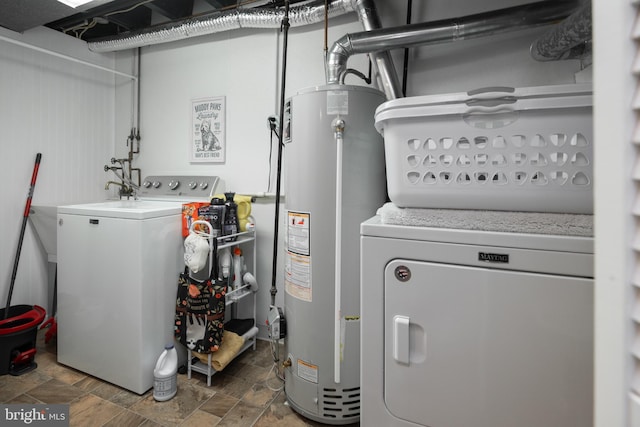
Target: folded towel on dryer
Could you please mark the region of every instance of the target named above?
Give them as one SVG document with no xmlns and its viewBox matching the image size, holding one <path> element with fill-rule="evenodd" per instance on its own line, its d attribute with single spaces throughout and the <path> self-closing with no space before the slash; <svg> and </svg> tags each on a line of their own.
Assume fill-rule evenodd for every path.
<svg viewBox="0 0 640 427">
<path fill-rule="evenodd" d="M 549 213 L 504 211 L 413 208 L 401 208 L 392 203 L 386 203 L 377 212 L 383 224 L 471 230 L 540 234 L 593 237 L 593 215 L 577 214 Z"/>
</svg>

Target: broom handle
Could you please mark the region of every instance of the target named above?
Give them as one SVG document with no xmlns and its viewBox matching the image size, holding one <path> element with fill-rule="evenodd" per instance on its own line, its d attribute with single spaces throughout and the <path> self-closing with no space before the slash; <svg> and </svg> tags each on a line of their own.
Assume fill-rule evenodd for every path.
<svg viewBox="0 0 640 427">
<path fill-rule="evenodd" d="M 34 167 L 31 179 L 30 187 L 27 199 L 20 232 L 17 250 L 15 257 L 7 301 L 4 313 L 4 319 L 8 319 L 9 310 L 18 267 L 27 221 L 29 214 L 34 190 L 39 167 L 42 155 L 41 153 L 37 153 Z"/>
</svg>

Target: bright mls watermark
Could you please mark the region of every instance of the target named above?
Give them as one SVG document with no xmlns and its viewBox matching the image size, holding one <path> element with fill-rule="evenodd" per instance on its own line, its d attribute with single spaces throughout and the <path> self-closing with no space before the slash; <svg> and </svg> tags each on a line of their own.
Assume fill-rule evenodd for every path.
<svg viewBox="0 0 640 427">
<path fill-rule="evenodd" d="M 69 404 L 0 404 L 0 426 L 23 426 L 27 425 L 32 426 L 69 426 Z"/>
</svg>

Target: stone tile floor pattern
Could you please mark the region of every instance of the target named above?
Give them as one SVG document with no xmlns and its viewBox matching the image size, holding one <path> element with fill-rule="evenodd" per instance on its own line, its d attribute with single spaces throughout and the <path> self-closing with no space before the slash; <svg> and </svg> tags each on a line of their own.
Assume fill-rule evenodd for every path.
<svg viewBox="0 0 640 427">
<path fill-rule="evenodd" d="M 256 351 L 250 349 L 233 360 L 225 369 L 212 377 L 211 386 L 207 386 L 206 376 L 192 371 L 192 378 L 188 379 L 186 374 L 178 374 L 178 392 L 172 400 L 156 403 L 151 390 L 141 396 L 86 374 L 57 363 L 55 338 L 48 343 L 44 342 L 44 330 L 38 332 L 36 361 L 39 366 L 34 370 L 20 376 L 0 375 L 0 403 L 20 403 L 25 404 L 54 403 L 69 404 L 70 426 L 88 427 L 107 426 L 121 427 L 190 426 L 269 427 L 276 426 L 288 427 L 321 426 L 326 425 L 302 417 L 287 405 L 282 383 L 275 375 L 270 347 L 267 341 L 258 340 Z"/>
</svg>

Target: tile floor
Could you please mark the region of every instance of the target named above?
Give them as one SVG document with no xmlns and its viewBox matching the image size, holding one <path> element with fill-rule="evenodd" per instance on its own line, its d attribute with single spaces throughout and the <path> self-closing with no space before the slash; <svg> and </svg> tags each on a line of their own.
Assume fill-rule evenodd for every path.
<svg viewBox="0 0 640 427">
<path fill-rule="evenodd" d="M 254 426 L 259 427 L 320 426 L 324 425 L 301 417 L 287 405 L 282 382 L 275 377 L 269 342 L 259 340 L 255 351 L 250 349 L 236 358 L 221 372 L 212 377 L 211 386 L 207 387 L 205 375 L 193 372 L 191 380 L 185 375 L 178 374 L 178 392 L 174 398 L 165 402 L 156 402 L 151 391 L 141 396 L 57 363 L 55 338 L 44 344 L 44 331 L 38 331 L 36 362 L 39 367 L 23 376 L 0 375 L 0 403 L 69 403 L 70 426 L 90 427 L 105 426 L 129 427 L 178 426 L 230 426 L 237 427 Z"/>
</svg>

